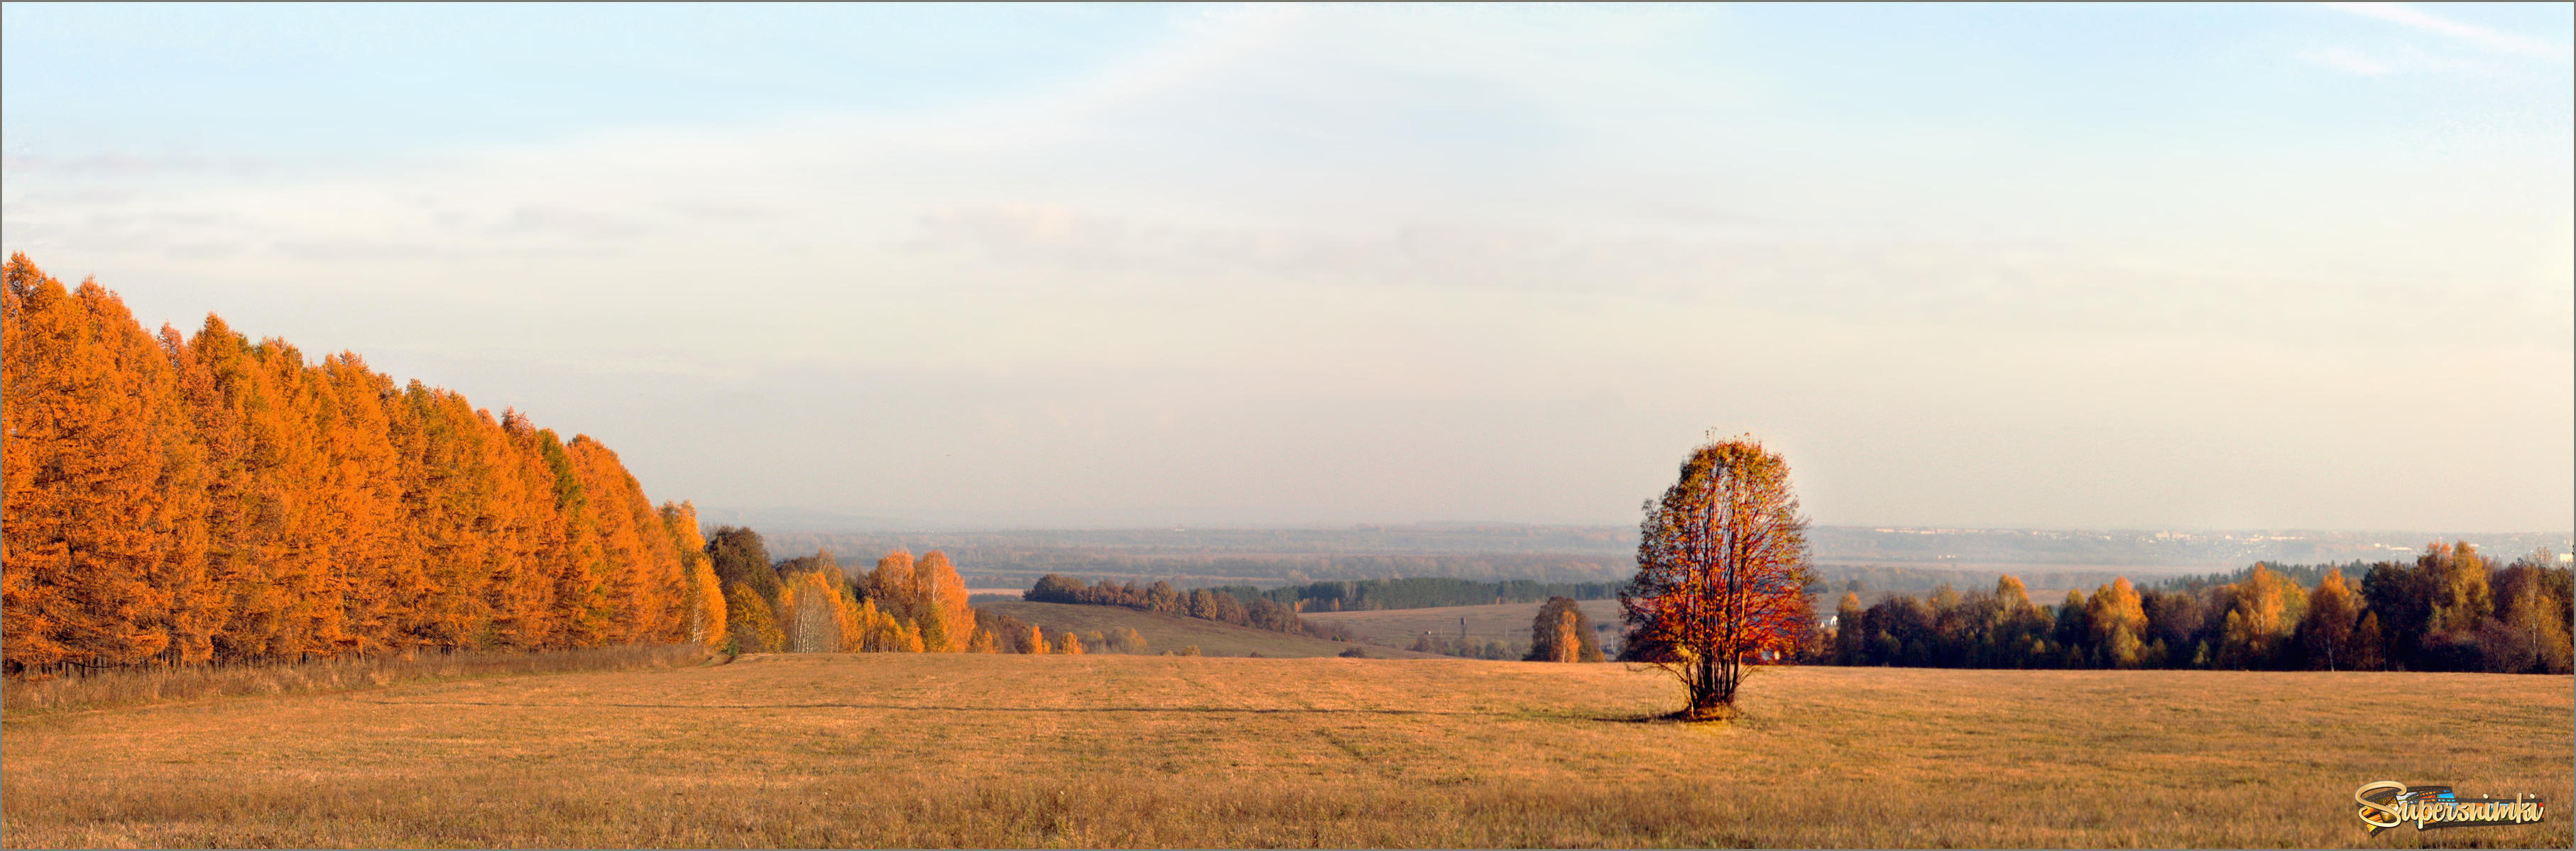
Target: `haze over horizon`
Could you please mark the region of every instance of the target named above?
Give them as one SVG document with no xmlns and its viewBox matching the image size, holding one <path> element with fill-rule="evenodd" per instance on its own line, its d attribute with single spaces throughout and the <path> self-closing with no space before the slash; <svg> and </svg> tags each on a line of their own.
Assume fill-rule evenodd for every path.
<svg viewBox="0 0 2576 851">
<path fill-rule="evenodd" d="M 1706 431 L 1755 434 L 1788 457 L 1807 510 L 1821 525 L 2002 528 L 2562 531 L 2576 524 L 2576 21 L 2567 5 L 2144 7 L 234 7 L 10 5 L 0 9 L 0 240 L 66 280 L 95 275 L 146 322 L 193 330 L 210 310 L 248 334 L 338 352 L 607 443 L 657 501 L 880 518 L 1020 518 L 1081 528 L 1471 521 L 1628 526 Z"/>
<path fill-rule="evenodd" d="M 1161 523 L 1143 523 L 1111 516 L 1085 515 L 1079 510 L 1036 510 L 1025 512 L 930 512 L 859 514 L 793 506 L 748 507 L 704 504 L 698 508 L 702 526 L 742 525 L 765 531 L 817 534 L 1047 532 L 1200 531 L 1333 531 L 1374 528 L 1397 529 L 1440 528 L 1633 529 L 1637 522 L 1561 523 L 1464 518 L 1282 522 L 1230 518 L 1209 512 L 1198 521 L 1179 519 Z M 1816 522 L 1815 527 L 1845 530 L 1889 529 L 1907 531 L 1928 530 L 2058 532 L 2239 534 L 2311 534 L 2388 536 L 2431 535 L 2446 541 L 2455 535 L 2576 536 L 2576 529 L 2380 528 L 2153 526 L 2070 526 L 1832 523 Z"/>
</svg>

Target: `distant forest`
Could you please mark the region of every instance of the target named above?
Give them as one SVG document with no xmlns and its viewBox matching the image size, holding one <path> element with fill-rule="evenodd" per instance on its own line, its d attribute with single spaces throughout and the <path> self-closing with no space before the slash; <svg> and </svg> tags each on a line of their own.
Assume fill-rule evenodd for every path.
<svg viewBox="0 0 2576 851">
<path fill-rule="evenodd" d="M 1616 598 L 1621 584 L 1604 582 L 1547 584 L 1524 580 L 1484 582 L 1450 578 L 1419 578 L 1323 582 L 1266 589 L 1239 585 L 1180 589 L 1160 579 L 1148 585 L 1101 580 L 1087 584 L 1076 578 L 1050 574 L 1039 579 L 1023 598 L 1035 602 L 1114 606 L 1217 621 L 1260 629 L 1346 640 L 1343 629 L 1335 625 L 1317 625 L 1302 620 L 1300 612 L 1423 608 L 1541 602 L 1558 596 L 1575 600 Z"/>
<path fill-rule="evenodd" d="M 969 586 L 1025 588 L 1050 572 L 1090 580 L 1169 581 L 1178 587 L 1303 584 L 1321 581 L 1425 577 L 1552 582 L 1624 582 L 1634 574 L 1634 527 L 1442 523 L 1287 529 L 999 530 L 932 532 L 772 533 L 772 547 L 794 553 L 944 549 L 966 570 Z M 2413 547 L 2428 539 L 2452 540 L 2453 535 L 2343 532 L 2175 532 L 2096 530 L 1935 530 L 1823 526 L 1809 529 L 1814 560 L 1838 593 L 1852 579 L 1863 581 L 1865 601 L 1883 592 L 1927 592 L 1941 584 L 1989 586 L 2006 571 L 2039 588 L 2094 587 L 2122 574 L 2139 581 L 2255 563 L 2319 563 L 2414 558 Z M 2521 553 L 2545 546 L 2565 550 L 2572 541 L 2566 533 L 2467 535 L 2489 551 Z M 781 514 L 754 526 L 813 529 L 870 522 L 862 518 Z"/>
<path fill-rule="evenodd" d="M 1182 591 L 1165 581 L 1157 581 L 1148 586 L 1104 580 L 1090 584 L 1068 577 L 1053 574 L 1040 578 L 1023 597 L 1030 602 L 1114 606 L 1185 617 L 1189 617 L 1290 634 L 1314 635 L 1340 641 L 1347 638 L 1340 629 L 1313 627 L 1299 618 L 1294 608 L 1260 596 L 1245 597 L 1205 587 Z"/>
<path fill-rule="evenodd" d="M 1498 553 L 1403 555 L 1379 554 L 1293 555 L 1141 554 L 1066 550 L 1002 552 L 962 548 L 956 557 L 975 565 L 972 578 L 981 585 L 1021 586 L 1049 574 L 1124 581 L 1168 580 L 1183 586 L 1303 584 L 1320 580 L 1363 580 L 1396 577 L 1449 577 L 1489 581 L 1524 579 L 1558 582 L 1621 582 L 1634 569 L 1628 557 Z"/>
<path fill-rule="evenodd" d="M 2329 575 L 2340 573 L 2346 578 L 2355 579 L 2367 575 L 2374 565 L 2354 560 L 2341 564 L 2283 564 L 2263 561 L 2235 571 L 2169 578 L 2152 583 L 2152 587 L 2160 590 L 2182 592 L 2199 592 L 2218 586 L 2237 584 L 2247 581 L 2257 569 L 2268 571 L 2305 589 L 2316 589 Z M 2465 547 L 2474 552 L 2474 546 L 2462 543 L 2450 546 L 2453 552 Z M 2537 556 L 2522 558 L 2525 563 L 2531 563 Z"/>
<path fill-rule="evenodd" d="M 1489 582 L 1440 577 L 1321 582 L 1264 589 L 1250 586 L 1220 586 L 1213 589 L 1246 600 L 1266 599 L 1302 611 L 1318 612 L 1424 608 L 1542 602 L 1554 596 L 1580 600 L 1616 598 L 1625 582 L 1545 583 L 1524 579 Z"/>
<path fill-rule="evenodd" d="M 2576 614 L 2570 571 L 2545 547 L 2508 565 L 2493 562 L 2467 543 L 2433 543 L 2412 563 L 2285 566 L 2258 564 L 2233 573 L 2172 579 L 2141 589 L 2120 577 L 2088 594 L 2073 589 L 2055 606 L 2037 605 L 2017 578 L 2002 577 L 1993 591 L 1960 592 L 1944 586 L 1928 597 L 1898 596 L 1864 607 L 1857 594 L 1846 593 L 1812 653 L 1813 661 L 1850 665 L 2000 668 L 2176 668 L 2461 671 L 2568 673 Z"/>
</svg>

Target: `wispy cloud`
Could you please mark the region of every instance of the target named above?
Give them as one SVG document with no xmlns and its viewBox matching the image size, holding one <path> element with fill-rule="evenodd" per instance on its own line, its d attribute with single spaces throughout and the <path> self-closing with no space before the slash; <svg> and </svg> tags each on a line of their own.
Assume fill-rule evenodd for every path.
<svg viewBox="0 0 2576 851">
<path fill-rule="evenodd" d="M 2435 54 L 2409 44 L 2400 44 L 2385 50 L 2366 49 L 2350 45 L 2330 45 L 2304 50 L 2297 54 L 2299 59 L 2340 72 L 2369 77 L 2421 73 L 2492 74 L 2497 70 L 2493 62 Z"/>
<path fill-rule="evenodd" d="M 2499 52 L 2565 61 L 2570 57 L 2570 46 L 2499 31 L 2492 28 L 2453 19 L 2402 3 L 2386 2 L 2336 2 L 2322 4 L 2335 10 L 2394 23 L 2454 38 Z"/>
<path fill-rule="evenodd" d="M 2393 73 L 2397 69 L 2391 64 L 2373 58 L 2356 48 L 2338 45 L 2303 50 L 2298 55 L 2299 59 L 2335 70 L 2363 76 L 2381 76 Z"/>
</svg>

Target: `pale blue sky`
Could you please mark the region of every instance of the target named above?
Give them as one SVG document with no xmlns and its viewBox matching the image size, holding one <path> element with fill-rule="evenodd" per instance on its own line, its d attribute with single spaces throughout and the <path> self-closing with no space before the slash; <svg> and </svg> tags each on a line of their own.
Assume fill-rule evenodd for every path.
<svg viewBox="0 0 2576 851">
<path fill-rule="evenodd" d="M 1756 432 L 1788 452 L 1809 508 L 1823 523 L 2565 530 L 2576 509 L 2575 93 L 2569 5 L 1442 7 L 88 6 L 0 6 L 0 238 L 61 276 L 98 275 L 154 324 L 220 312 L 245 331 L 337 351 L 607 440 L 658 499 L 1034 524 L 1319 523 L 1437 519 L 1627 523 L 1705 428 Z"/>
</svg>

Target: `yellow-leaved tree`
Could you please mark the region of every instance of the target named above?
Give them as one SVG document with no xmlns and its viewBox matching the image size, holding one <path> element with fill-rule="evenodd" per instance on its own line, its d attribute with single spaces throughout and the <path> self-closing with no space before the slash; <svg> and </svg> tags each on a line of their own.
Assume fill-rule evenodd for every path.
<svg viewBox="0 0 2576 851">
<path fill-rule="evenodd" d="M 930 652 L 966 652 L 972 637 L 974 618 L 965 584 L 943 551 L 934 550 L 924 554 L 913 573 L 915 599 L 912 606 L 926 649 Z"/>
<path fill-rule="evenodd" d="M 660 512 L 667 534 L 685 567 L 686 581 L 682 587 L 681 636 L 682 641 L 715 647 L 722 645 L 726 632 L 726 606 L 719 580 L 713 571 L 710 557 L 704 552 L 706 543 L 698 523 L 692 502 L 664 503 Z"/>
<path fill-rule="evenodd" d="M 783 614 L 786 649 L 790 652 L 837 652 L 843 649 L 844 637 L 842 627 L 840 591 L 835 587 L 837 571 L 797 570 L 784 577 L 780 607 Z"/>
<path fill-rule="evenodd" d="M 903 652 L 908 650 L 903 625 L 879 606 L 879 600 L 872 597 L 858 603 L 855 618 L 862 636 L 859 649 L 868 652 Z"/>
<path fill-rule="evenodd" d="M 2358 627 L 2360 598 L 2348 584 L 2340 570 L 2328 572 L 2309 598 L 2308 612 L 2298 627 L 2299 642 L 2313 667 L 2329 670 L 2341 670 L 2351 667 L 2354 660 L 2352 638 Z"/>
<path fill-rule="evenodd" d="M 727 609 L 726 618 L 732 644 L 736 653 L 764 653 L 780 651 L 786 642 L 768 602 L 747 585 L 737 584 L 726 589 Z"/>
<path fill-rule="evenodd" d="M 897 549 L 880 558 L 874 570 L 868 576 L 867 598 L 877 602 L 879 610 L 900 623 L 911 623 L 917 619 L 916 603 L 920 598 L 912 554 L 908 550 Z"/>
<path fill-rule="evenodd" d="M 2126 577 L 2116 577 L 2113 583 L 2099 588 L 2087 603 L 2087 612 L 2092 640 L 2100 652 L 2103 666 L 2117 668 L 2137 668 L 2145 661 L 2145 645 L 2143 638 L 2148 625 L 2140 597 Z"/>
<path fill-rule="evenodd" d="M 2227 667 L 2258 668 L 2270 664 L 2277 656 L 2285 640 L 2293 631 L 2305 609 L 2305 594 L 2296 584 L 2258 563 L 2251 571 L 2247 579 L 2232 586 L 2229 595 L 2231 602 L 2222 624 L 2220 664 Z"/>
</svg>

